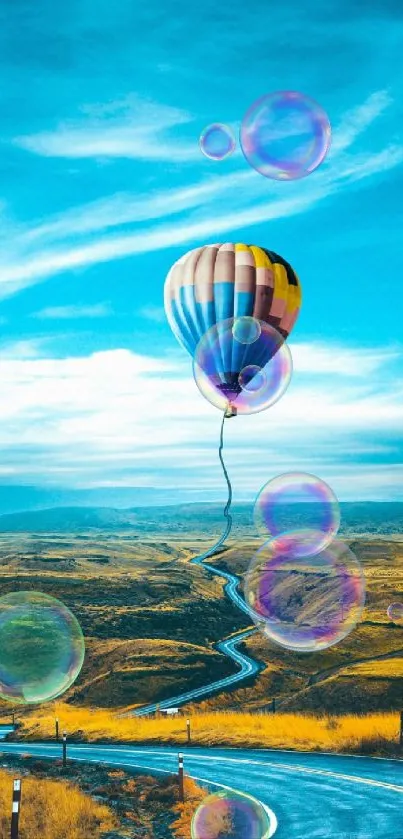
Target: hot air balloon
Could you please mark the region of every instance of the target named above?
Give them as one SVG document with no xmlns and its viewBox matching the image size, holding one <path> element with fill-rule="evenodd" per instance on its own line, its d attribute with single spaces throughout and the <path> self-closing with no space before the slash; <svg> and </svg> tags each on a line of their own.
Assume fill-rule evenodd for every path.
<svg viewBox="0 0 403 839">
<path fill-rule="evenodd" d="M 273 404 L 273 391 L 277 399 L 284 391 L 290 369 L 280 362 L 272 375 L 266 378 L 266 371 L 272 358 L 280 356 L 288 336 L 297 318 L 301 302 L 301 287 L 297 276 L 288 262 L 274 252 L 253 245 L 225 243 L 209 245 L 190 250 L 173 265 L 166 278 L 164 293 L 165 311 L 172 330 L 179 342 L 192 355 L 196 384 L 210 402 L 223 410 L 218 454 L 228 487 L 228 500 L 223 512 L 227 522 L 225 531 L 215 545 L 194 560 L 201 562 L 221 548 L 231 530 L 232 518 L 229 512 L 232 498 L 232 486 L 222 457 L 224 420 L 240 413 L 253 413 Z"/>
<path fill-rule="evenodd" d="M 239 413 L 252 413 L 263 410 L 275 401 L 285 390 L 286 382 L 283 374 L 283 388 L 279 387 L 279 372 L 287 366 L 285 349 L 282 358 L 276 358 L 277 369 L 270 368 L 270 378 L 265 373 L 268 363 L 279 350 L 290 332 L 297 318 L 301 300 L 301 288 L 297 277 L 290 264 L 273 252 L 254 246 L 227 243 L 210 245 L 192 250 L 177 261 L 168 274 L 165 285 L 165 308 L 171 328 L 179 341 L 193 357 L 195 380 L 204 396 L 217 407 L 225 410 L 229 416 Z"/>
</svg>

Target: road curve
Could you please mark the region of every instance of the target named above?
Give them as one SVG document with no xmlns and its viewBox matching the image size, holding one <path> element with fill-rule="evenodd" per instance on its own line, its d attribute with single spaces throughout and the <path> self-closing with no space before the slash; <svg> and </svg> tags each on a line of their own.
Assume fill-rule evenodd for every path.
<svg viewBox="0 0 403 839">
<path fill-rule="evenodd" d="M 246 638 L 255 633 L 257 629 L 253 628 L 241 632 L 216 644 L 215 648 L 235 662 L 239 667 L 238 671 L 224 678 L 198 688 L 193 689 L 179 695 L 170 697 L 158 703 L 152 703 L 122 715 L 123 716 L 142 716 L 172 707 L 179 707 L 186 703 L 206 697 L 244 681 L 248 677 L 255 675 L 263 669 L 264 665 L 238 650 L 237 646 Z M 201 565 L 209 572 L 226 580 L 224 591 L 229 598 L 239 608 L 250 616 L 250 610 L 238 590 L 240 580 L 237 576 L 204 562 L 205 553 L 191 559 L 191 563 Z"/>
<path fill-rule="evenodd" d="M 183 750 L 185 757 L 185 773 L 210 785 L 227 786 L 252 795 L 273 811 L 278 821 L 275 839 L 375 839 L 403 839 L 403 823 L 401 817 L 403 801 L 403 763 L 398 761 L 312 753 L 299 753 L 283 751 L 204 748 L 188 748 Z M 172 747 L 154 748 L 119 745 L 68 745 L 68 758 L 154 772 L 171 773 L 177 771 L 178 751 Z M 52 759 L 61 757 L 61 745 L 45 743 L 41 744 L 26 742 L 22 744 L 1 743 L 0 752 L 19 754 L 24 753 Z"/>
</svg>

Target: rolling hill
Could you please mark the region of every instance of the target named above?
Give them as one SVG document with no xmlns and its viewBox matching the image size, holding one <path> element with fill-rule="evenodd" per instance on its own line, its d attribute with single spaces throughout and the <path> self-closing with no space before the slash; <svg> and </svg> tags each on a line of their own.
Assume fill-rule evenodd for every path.
<svg viewBox="0 0 403 839">
<path fill-rule="evenodd" d="M 249 619 L 224 597 L 223 581 L 190 562 L 192 556 L 212 543 L 222 527 L 222 509 L 213 503 L 154 508 L 55 508 L 0 516 L 0 588 L 3 593 L 24 589 L 39 589 L 64 601 L 80 620 L 87 642 L 87 658 L 81 675 L 66 697 L 70 703 L 104 707 L 120 707 L 159 701 L 186 688 L 197 687 L 233 672 L 234 665 L 213 647 L 220 640 L 251 625 Z M 268 639 L 256 633 L 245 642 L 245 650 L 265 666 L 254 682 L 208 700 L 200 707 L 260 710 L 269 707 L 274 697 L 280 709 L 336 712 L 361 709 L 372 710 L 400 708 L 402 691 L 403 628 L 391 623 L 386 616 L 387 605 L 403 595 L 403 504 L 342 504 L 343 534 L 363 565 L 368 595 L 360 624 L 343 642 L 318 654 L 298 654 L 269 644 Z M 254 532 L 249 505 L 234 505 L 235 526 L 226 552 L 210 561 L 242 578 L 260 542 Z"/>
<path fill-rule="evenodd" d="M 55 507 L 2 514 L 0 518 L 0 532 L 46 532 L 72 533 L 93 530 L 112 532 L 129 530 L 132 535 L 153 536 L 157 533 L 168 532 L 177 537 L 192 535 L 214 538 L 214 533 L 219 532 L 223 522 L 223 506 L 216 503 L 194 503 L 165 506 L 152 506 L 125 508 L 90 506 Z M 341 522 L 340 535 L 369 534 L 384 536 L 403 533 L 403 502 L 341 502 Z M 232 505 L 234 534 L 252 538 L 257 535 L 253 520 L 253 505 L 245 503 Z M 295 505 L 297 511 L 296 520 L 299 527 L 304 521 L 304 508 L 310 505 Z"/>
</svg>

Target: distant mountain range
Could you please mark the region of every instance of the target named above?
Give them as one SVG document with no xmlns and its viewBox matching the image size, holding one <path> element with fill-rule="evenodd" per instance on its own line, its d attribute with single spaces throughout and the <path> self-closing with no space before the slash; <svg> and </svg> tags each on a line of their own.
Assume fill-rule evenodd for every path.
<svg viewBox="0 0 403 839">
<path fill-rule="evenodd" d="M 0 483 L 0 514 L 46 509 L 56 507 L 109 507 L 119 509 L 144 506 L 148 507 L 165 505 L 171 503 L 172 491 L 168 488 L 157 488 L 152 486 L 138 487 L 107 487 L 76 489 L 71 489 L 63 487 L 53 487 Z M 189 494 L 186 490 L 182 492 L 178 491 L 175 499 L 178 504 L 189 500 Z M 191 496 L 191 501 L 200 502 L 207 496 L 204 491 L 194 491 Z M 220 499 L 219 489 L 209 500 Z"/>
<path fill-rule="evenodd" d="M 223 505 L 215 503 L 190 503 L 165 506 L 146 506 L 121 509 L 113 507 L 91 506 L 52 507 L 47 509 L 27 510 L 0 515 L 0 532 L 84 532 L 89 530 L 106 531 L 127 531 L 144 536 L 157 532 L 205 534 L 210 531 L 219 532 L 223 524 Z M 341 522 L 340 535 L 367 533 L 383 535 L 403 533 L 403 502 L 341 502 Z M 253 504 L 234 504 L 232 511 L 234 532 L 252 536 L 257 535 L 252 516 Z M 296 526 L 304 526 L 304 515 L 309 505 L 296 505 Z"/>
</svg>

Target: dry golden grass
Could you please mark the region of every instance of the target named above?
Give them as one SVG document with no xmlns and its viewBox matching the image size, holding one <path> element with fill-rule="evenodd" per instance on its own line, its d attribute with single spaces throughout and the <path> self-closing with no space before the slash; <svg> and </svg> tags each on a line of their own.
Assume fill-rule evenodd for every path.
<svg viewBox="0 0 403 839">
<path fill-rule="evenodd" d="M 108 807 L 100 804 L 84 794 L 78 789 L 67 783 L 51 780 L 39 780 L 23 777 L 22 782 L 22 797 L 19 832 L 20 839 L 74 839 L 94 839 L 117 826 L 116 819 Z M 8 839 L 10 831 L 12 788 L 12 775 L 4 771 L 0 771 L 0 839 Z"/>
<path fill-rule="evenodd" d="M 184 777 L 184 782 L 185 802 L 176 804 L 173 809 L 177 815 L 177 819 L 172 823 L 171 828 L 176 839 L 188 839 L 191 835 L 191 824 L 193 816 L 197 808 L 202 802 L 208 794 L 207 790 L 201 787 L 191 778 Z"/>
<path fill-rule="evenodd" d="M 394 657 L 386 660 L 376 660 L 349 666 L 340 670 L 340 675 L 356 675 L 368 678 L 373 678 L 377 679 L 384 678 L 403 678 L 403 658 Z"/>
<path fill-rule="evenodd" d="M 191 718 L 192 745 L 213 746 L 287 748 L 299 750 L 360 751 L 365 747 L 366 751 L 375 753 L 380 745 L 388 744 L 391 750 L 398 747 L 399 713 L 372 713 L 364 715 L 328 715 L 318 716 L 291 713 L 259 714 L 217 711 L 212 713 L 193 714 Z M 61 730 L 65 729 L 71 737 L 78 735 L 90 741 L 119 741 L 137 743 L 186 744 L 186 717 L 161 717 L 152 718 L 120 717 L 109 711 L 80 708 L 55 703 L 53 707 L 29 713 L 22 718 L 23 725 L 20 731 L 21 738 L 32 737 L 36 739 L 54 737 L 56 715 L 59 720 Z"/>
</svg>

